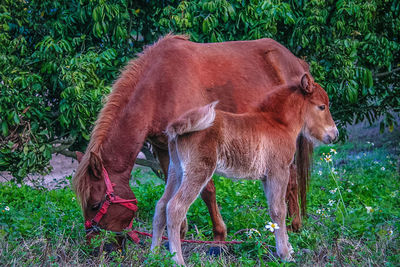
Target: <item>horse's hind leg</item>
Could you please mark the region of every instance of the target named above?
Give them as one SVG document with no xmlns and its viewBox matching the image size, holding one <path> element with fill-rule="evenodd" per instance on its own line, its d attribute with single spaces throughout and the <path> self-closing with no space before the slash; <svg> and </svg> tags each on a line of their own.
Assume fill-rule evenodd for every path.
<svg viewBox="0 0 400 267">
<path fill-rule="evenodd" d="M 219 211 L 219 209 L 216 200 L 216 193 L 215 186 L 212 180 L 213 179 L 211 179 L 201 192 L 201 196 L 203 200 L 206 204 L 210 214 L 213 226 L 213 230 L 214 238 L 215 241 L 223 241 L 225 240 L 227 235 L 227 231 L 226 226 Z"/>
<path fill-rule="evenodd" d="M 277 252 L 280 258 L 286 261 L 292 261 L 293 259 L 291 255 L 292 248 L 288 240 L 287 230 L 285 222 L 287 209 L 286 205 L 285 198 L 289 176 L 289 169 L 288 168 L 282 169 L 271 170 L 267 177 L 263 182 L 264 188 L 268 202 L 270 215 L 273 222 L 274 223 L 278 224 L 279 228 L 274 231 L 275 232 L 276 244 Z"/>
<path fill-rule="evenodd" d="M 296 166 L 293 162 L 290 166 L 290 174 L 286 195 L 286 201 L 288 204 L 288 215 L 292 218 L 292 222 L 290 227 L 289 225 L 289 229 L 296 232 L 300 229 L 301 225 L 301 221 L 299 205 L 298 198 L 298 192 L 297 173 Z"/>
</svg>

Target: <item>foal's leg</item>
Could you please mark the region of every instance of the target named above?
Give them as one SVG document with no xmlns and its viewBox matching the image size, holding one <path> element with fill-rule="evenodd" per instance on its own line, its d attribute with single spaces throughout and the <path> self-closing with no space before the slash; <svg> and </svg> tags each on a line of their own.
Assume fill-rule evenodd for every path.
<svg viewBox="0 0 400 267">
<path fill-rule="evenodd" d="M 286 206 L 285 197 L 289 176 L 289 168 L 279 169 L 270 172 L 266 179 L 263 182 L 264 188 L 268 202 L 270 215 L 273 222 L 279 224 L 279 229 L 275 230 L 276 246 L 277 252 L 280 258 L 285 261 L 292 261 L 293 259 L 291 255 L 292 249 L 288 239 L 287 231 L 285 221 L 287 208 Z"/>
<path fill-rule="evenodd" d="M 207 207 L 212 221 L 213 227 L 214 240 L 219 241 L 223 241 L 226 239 L 227 233 L 226 225 L 225 224 L 220 213 L 216 200 L 216 192 L 215 185 L 211 179 L 208 184 L 204 187 L 201 193 L 201 196 Z M 164 150 L 155 146 L 152 146 L 160 163 L 161 168 L 165 176 L 166 182 L 168 178 L 168 168 L 170 160 L 169 154 L 167 150 Z M 188 229 L 187 218 L 182 222 L 180 233 L 183 240 Z"/>
<path fill-rule="evenodd" d="M 162 235 L 164 231 L 166 224 L 166 209 L 168 201 L 171 199 L 178 189 L 180 182 L 178 177 L 174 168 L 172 167 L 169 171 L 169 178 L 167 181 L 166 187 L 163 195 L 157 203 L 153 220 L 153 234 L 152 241 L 151 250 L 153 250 L 161 244 Z"/>
<path fill-rule="evenodd" d="M 153 146 L 154 151 L 158 159 L 165 178 L 165 182 L 169 181 L 168 180 L 168 170 L 170 162 L 170 158 L 168 150 L 166 150 Z M 185 219 L 182 223 L 180 231 L 181 239 L 184 239 L 187 231 L 188 229 L 187 220 L 185 217 Z M 179 162 L 176 163 L 179 164 Z M 214 197 L 215 199 L 215 194 Z"/>
<path fill-rule="evenodd" d="M 206 167 L 203 168 L 198 166 L 194 167 L 185 166 L 187 172 L 182 179 L 181 184 L 177 192 L 168 203 L 167 208 L 167 224 L 168 236 L 170 243 L 170 252 L 176 254 L 173 258 L 177 264 L 184 265 L 184 260 L 182 254 L 180 237 L 179 232 L 180 226 L 185 217 L 190 206 L 198 196 L 202 189 L 211 179 L 214 168 Z M 200 166 L 204 165 L 200 163 Z"/>
</svg>

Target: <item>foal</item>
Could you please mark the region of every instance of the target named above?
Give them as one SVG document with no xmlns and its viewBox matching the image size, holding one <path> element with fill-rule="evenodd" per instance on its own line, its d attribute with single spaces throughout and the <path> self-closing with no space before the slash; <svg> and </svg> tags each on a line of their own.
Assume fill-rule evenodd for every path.
<svg viewBox="0 0 400 267">
<path fill-rule="evenodd" d="M 284 262 L 293 260 L 291 255 L 293 251 L 289 242 L 285 222 L 286 212 L 285 193 L 289 178 L 289 167 L 293 159 L 296 148 L 296 139 L 301 131 L 310 138 L 329 143 L 336 139 L 338 135 L 338 131 L 329 111 L 329 102 L 327 94 L 318 84 L 314 83 L 309 74 L 304 74 L 298 82 L 280 87 L 269 94 L 257 111 L 243 114 L 236 114 L 215 110 L 216 102 L 187 112 L 178 119 L 168 125 L 166 132 L 169 137 L 169 151 L 171 159 L 169 170 L 169 176 L 164 194 L 157 204 L 153 224 L 152 250 L 160 245 L 162 234 L 166 225 L 168 232 L 170 251 L 175 254 L 174 259 L 178 264 L 185 264 L 182 256 L 180 236 L 180 227 L 190 206 L 210 179 L 216 170 L 228 177 L 247 179 L 258 179 L 262 181 L 272 220 L 281 227 L 275 231 L 277 253 Z"/>
</svg>

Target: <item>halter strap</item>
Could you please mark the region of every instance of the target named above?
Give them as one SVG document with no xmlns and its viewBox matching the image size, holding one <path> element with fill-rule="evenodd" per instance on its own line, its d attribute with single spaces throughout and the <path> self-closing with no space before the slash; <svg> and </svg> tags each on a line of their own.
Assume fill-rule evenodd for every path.
<svg viewBox="0 0 400 267">
<path fill-rule="evenodd" d="M 102 205 L 100 209 L 94 217 L 93 219 L 85 221 L 85 228 L 87 232 L 95 231 L 99 230 L 98 224 L 102 218 L 107 212 L 110 205 L 113 204 L 119 204 L 135 212 L 138 210 L 137 203 L 137 198 L 127 200 L 115 195 L 114 194 L 114 188 L 115 184 L 111 183 L 108 173 L 103 166 L 103 174 L 106 187 L 106 198 Z M 139 243 L 140 240 L 137 235 L 132 228 L 134 217 L 130 223 L 127 229 L 132 229 L 128 234 L 132 239 L 135 243 Z"/>
</svg>

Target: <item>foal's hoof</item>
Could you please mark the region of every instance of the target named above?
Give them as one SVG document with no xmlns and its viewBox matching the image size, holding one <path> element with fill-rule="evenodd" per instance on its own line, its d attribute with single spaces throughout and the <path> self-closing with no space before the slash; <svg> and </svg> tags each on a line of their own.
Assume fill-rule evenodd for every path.
<svg viewBox="0 0 400 267">
<path fill-rule="evenodd" d="M 223 252 L 223 251 L 222 247 L 218 246 L 216 247 L 210 247 L 210 248 L 207 253 L 207 255 L 214 256 L 218 256 L 222 254 Z"/>
<path fill-rule="evenodd" d="M 169 245 L 169 241 L 166 242 L 162 245 L 166 248 L 165 249 L 169 251 L 170 247 Z"/>
<path fill-rule="evenodd" d="M 287 257 L 283 258 L 282 259 L 283 262 L 295 262 L 295 260 L 291 254 L 290 253 Z"/>
</svg>

